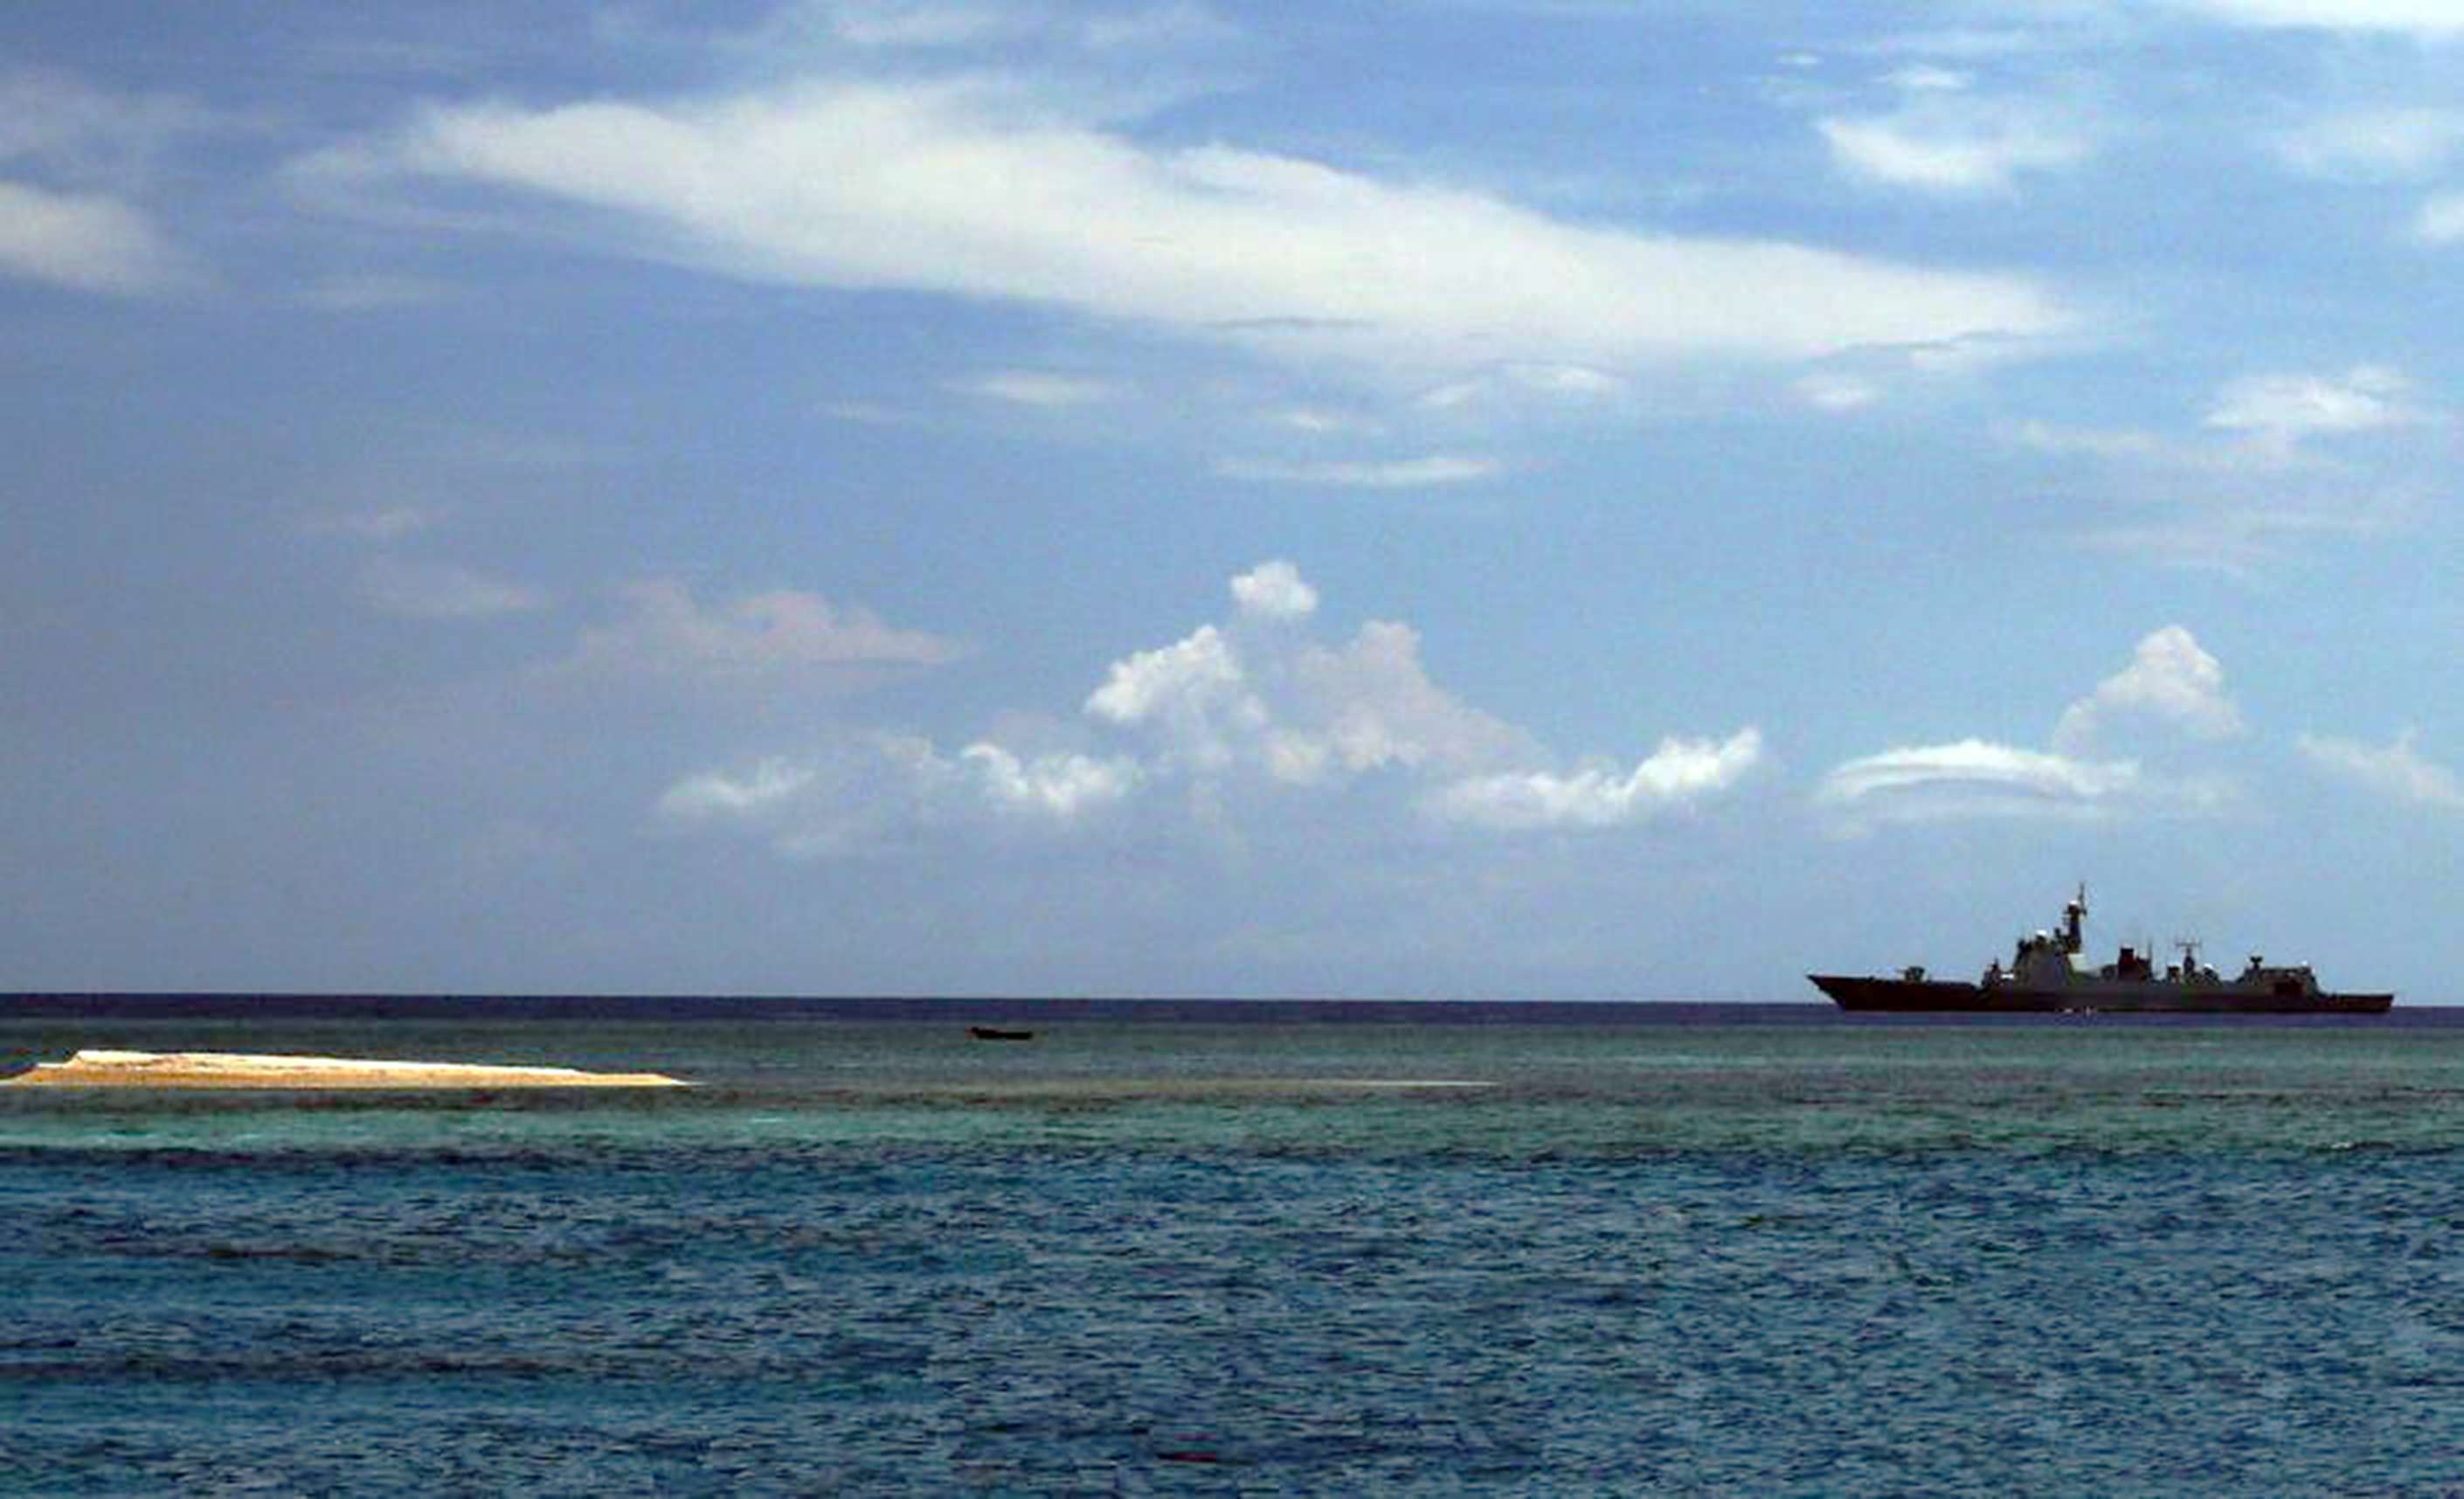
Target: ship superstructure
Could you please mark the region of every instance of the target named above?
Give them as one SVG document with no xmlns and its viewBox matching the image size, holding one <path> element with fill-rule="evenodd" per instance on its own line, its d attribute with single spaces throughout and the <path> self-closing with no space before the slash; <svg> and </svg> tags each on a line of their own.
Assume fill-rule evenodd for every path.
<svg viewBox="0 0 2464 1499">
<path fill-rule="evenodd" d="M 1975 982 L 1931 979 L 1921 966 L 1905 968 L 1897 978 L 1814 974 L 1808 978 L 1844 1010 L 1919 1011 L 2159 1011 L 2233 1013 L 2385 1013 L 2394 1001 L 2391 992 L 2335 993 L 2323 990 L 2308 965 L 2270 965 L 2254 952 L 2242 971 L 2228 978 L 2199 960 L 2196 943 L 2180 943 L 2180 960 L 2159 970 L 2148 954 L 2124 945 L 2113 963 L 2095 967 L 2082 959 L 2086 893 L 2082 884 L 2064 910 L 2059 928 L 2020 936 L 2008 966 L 1996 959 Z"/>
</svg>

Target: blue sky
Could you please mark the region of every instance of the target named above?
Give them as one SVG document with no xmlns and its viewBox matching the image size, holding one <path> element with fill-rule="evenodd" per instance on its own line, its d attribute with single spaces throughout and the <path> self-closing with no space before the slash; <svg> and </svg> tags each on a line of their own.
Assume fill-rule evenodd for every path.
<svg viewBox="0 0 2464 1499">
<path fill-rule="evenodd" d="M 2457 276 L 2464 264 L 2464 7 L 2450 0 L 2060 0 L 1861 6 L 1461 0 L 1315 7 L 830 0 L 775 6 L 146 6 L 33 1 L 0 15 L 0 983 L 6 987 L 1808 998 L 1807 968 L 1980 966 L 2086 879 L 2100 945 L 2189 936 L 2449 1002 L 2464 730 L 2457 704 Z"/>
</svg>

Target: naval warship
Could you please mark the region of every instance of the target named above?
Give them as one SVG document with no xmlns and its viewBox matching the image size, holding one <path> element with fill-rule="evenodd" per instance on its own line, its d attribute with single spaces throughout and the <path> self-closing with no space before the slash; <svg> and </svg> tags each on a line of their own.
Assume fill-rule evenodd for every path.
<svg viewBox="0 0 2464 1499">
<path fill-rule="evenodd" d="M 1845 1010 L 1978 1012 L 2173 1012 L 2242 1014 L 2381 1014 L 2390 1010 L 2393 993 L 2339 993 L 2322 990 L 2307 965 L 2270 965 L 2254 953 L 2242 972 L 2228 978 L 2199 961 L 2196 943 L 2181 943 L 2181 961 L 2158 970 L 2150 957 L 2125 945 L 2113 964 L 2093 967 L 2080 957 L 2087 896 L 2083 885 L 2066 906 L 2059 930 L 2021 936 L 2008 967 L 1996 960 L 1974 982 L 1930 978 L 1923 967 L 1910 967 L 1896 977 L 1810 974 L 1810 980 Z"/>
</svg>

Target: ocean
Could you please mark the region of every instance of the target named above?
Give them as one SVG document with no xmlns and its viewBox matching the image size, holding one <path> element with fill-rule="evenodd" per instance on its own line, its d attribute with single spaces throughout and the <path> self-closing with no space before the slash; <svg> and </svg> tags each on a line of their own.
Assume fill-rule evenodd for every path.
<svg viewBox="0 0 2464 1499">
<path fill-rule="evenodd" d="M 0 1490 L 53 1494 L 400 1493 L 2360 1494 L 2464 1494 L 2464 1011 L 2401 1010 L 2384 1019 L 1846 1017 L 1822 1007 L 332 999 L 0 1000 L 0 1055 L 95 1048 L 297 1052 L 671 1072 L 694 1090 L 447 1094 L 0 1093 Z M 970 1021 L 1033 1029 L 1031 1042 L 971 1041 Z"/>
</svg>

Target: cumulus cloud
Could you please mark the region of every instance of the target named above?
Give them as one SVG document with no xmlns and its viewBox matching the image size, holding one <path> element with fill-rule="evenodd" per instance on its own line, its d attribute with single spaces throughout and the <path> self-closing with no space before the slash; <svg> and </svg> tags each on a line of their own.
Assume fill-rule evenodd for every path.
<svg viewBox="0 0 2464 1499">
<path fill-rule="evenodd" d="M 1236 741 L 1261 733 L 1268 721 L 1267 709 L 1249 688 L 1248 675 L 1231 640 L 1210 623 L 1171 645 L 1136 652 L 1111 664 L 1106 681 L 1089 696 L 1083 706 L 1089 715 L 1122 728 L 1150 727 L 1160 732 L 1177 756 L 1201 769 L 1221 768 L 1234 760 Z"/>
<path fill-rule="evenodd" d="M 658 802 L 659 815 L 677 824 L 735 828 L 798 856 L 838 855 L 913 830 L 1001 818 L 1005 826 L 1063 832 L 1113 806 L 1189 807 L 1211 825 L 1228 800 L 1266 815 L 1279 805 L 1321 812 L 1348 788 L 1378 783 L 1397 793 L 1368 806 L 1414 807 L 1433 821 L 1497 833 L 1623 826 L 1726 792 L 1760 761 L 1762 736 L 1749 728 L 1723 740 L 1670 737 L 1630 769 L 1592 760 L 1566 771 L 1529 733 L 1456 697 L 1428 675 L 1418 631 L 1397 621 L 1368 620 L 1344 641 L 1310 638 L 1319 596 L 1288 560 L 1272 559 L 1231 577 L 1232 618 L 1200 624 L 1177 641 L 1120 657 L 1081 705 L 1086 725 L 1114 748 L 1027 753 L 989 737 L 948 755 L 921 738 L 877 735 L 861 753 L 773 758 L 680 778 Z M 1143 793 L 1166 786 L 1188 793 L 1180 800 Z"/>
<path fill-rule="evenodd" d="M 1290 665 L 1291 701 L 1280 745 L 1287 777 L 1292 767 L 1332 765 L 1352 773 L 1390 767 L 1469 768 L 1524 753 L 1529 742 L 1521 731 L 1446 692 L 1429 678 L 1419 656 L 1420 636 L 1405 623 L 1373 620 L 1362 625 L 1351 641 L 1339 647 L 1311 644 Z"/>
<path fill-rule="evenodd" d="M 825 81 L 709 98 L 643 101 L 602 99 L 539 108 L 489 102 L 430 107 L 391 136 L 329 150 L 297 164 L 294 177 L 346 199 L 424 181 L 481 185 L 536 201 L 610 212 L 635 227 L 628 248 L 649 255 L 691 257 L 727 274 L 797 284 L 935 292 L 1055 306 L 1115 321 L 1242 341 L 1298 357 L 1443 368 L 1506 361 L 1607 369 L 1677 355 L 1796 358 L 1867 345 L 2028 337 L 2064 331 L 2072 317 L 2051 293 L 2026 276 L 1923 267 L 1776 240 L 1683 236 L 1562 221 L 1483 191 L 1388 180 L 1309 160 L 1223 145 L 1155 146 L 1058 95 L 980 79 L 870 83 Z"/>
<path fill-rule="evenodd" d="M 1288 561 L 1275 558 L 1233 578 L 1228 586 L 1242 613 L 1267 619 L 1298 619 L 1314 612 L 1319 601 L 1317 592 L 1302 578 L 1296 567 Z"/>
<path fill-rule="evenodd" d="M 974 784 L 989 804 L 1001 811 L 1066 820 L 1127 797 L 1143 777 L 1133 762 L 1119 758 L 1100 760 L 1081 754 L 1049 754 L 1024 759 L 999 745 L 979 742 L 963 749 L 955 767 L 959 778 Z"/>
<path fill-rule="evenodd" d="M 1494 829 L 1602 828 L 1633 822 L 1731 786 L 1762 757 L 1760 731 L 1748 728 L 1725 741 L 1664 739 L 1654 753 L 1624 772 L 1595 766 L 1568 774 L 1535 771 L 1470 777 L 1444 786 L 1430 799 L 1430 810 L 1441 819 Z"/>
<path fill-rule="evenodd" d="M 1290 628 L 1316 610 L 1317 596 L 1288 562 L 1275 561 L 1240 576 L 1231 583 L 1240 617 L 1231 626 L 1205 623 L 1174 644 L 1133 653 L 1115 663 L 1086 705 L 1089 715 L 1146 739 L 1157 771 L 1204 776 L 1247 775 L 1271 786 L 1334 788 L 1373 774 L 1401 775 L 1434 790 L 1420 799 L 1424 810 L 1442 820 L 1503 830 L 1617 824 L 1728 787 L 1760 755 L 1760 735 L 1749 728 L 1724 742 L 1671 739 L 1630 771 L 1613 771 L 1595 764 L 1561 773 L 1530 734 L 1446 691 L 1425 669 L 1419 631 L 1399 621 L 1371 619 L 1340 642 L 1304 639 Z"/>
<path fill-rule="evenodd" d="M 2225 694 L 2223 667 L 2184 626 L 2168 624 L 2139 641 L 2130 664 L 2101 682 L 2092 693 L 2067 706 L 2056 728 L 2053 741 L 2058 750 L 2075 750 L 2094 741 L 2101 728 L 2119 718 L 2148 717 L 2203 738 L 2224 738 L 2239 733 L 2244 726 L 2237 708 Z"/>
<path fill-rule="evenodd" d="M 1133 796 L 1144 776 L 1133 761 L 1066 752 L 1024 754 L 987 740 L 971 743 L 951 756 L 919 738 L 880 734 L 820 754 L 765 757 L 740 769 L 696 772 L 673 783 L 658 799 L 653 810 L 662 820 L 680 827 L 720 828 L 758 836 L 792 858 L 853 854 L 882 839 L 923 830 L 1068 829 Z"/>
<path fill-rule="evenodd" d="M 2152 774 L 2135 758 L 2097 757 L 2091 750 L 2096 740 L 2117 722 L 2147 722 L 2199 739 L 2218 739 L 2243 730 L 2239 711 L 2224 694 L 2222 667 L 2185 628 L 2174 624 L 2152 632 L 2140 641 L 2130 663 L 2066 708 L 2054 730 L 2054 750 L 2044 750 L 1972 737 L 1947 743 L 1897 748 L 1835 766 L 1819 785 L 1815 799 L 1854 830 L 1874 822 L 1991 816 L 2099 817 L 2125 806 L 2139 813 L 2161 807 L 2176 814 L 2209 812 L 2231 798 L 2231 785 L 2213 776 Z"/>
<path fill-rule="evenodd" d="M 2448 810 L 2464 810 L 2464 783 L 2453 771 L 2422 756 L 2414 746 L 2414 732 L 2408 728 L 2387 746 L 2378 747 L 2341 737 L 2301 735 L 2297 742 L 2301 752 L 2329 772 L 2378 793 L 2408 804 Z"/>
<path fill-rule="evenodd" d="M 890 626 L 866 608 L 837 606 L 815 594 L 786 589 L 749 595 L 706 607 L 683 582 L 649 578 L 618 589 L 619 618 L 584 630 L 575 652 L 559 669 L 583 674 L 659 678 L 713 684 L 758 684 L 794 676 L 856 668 L 935 665 L 958 655 L 956 643 L 925 632 Z"/>
</svg>

